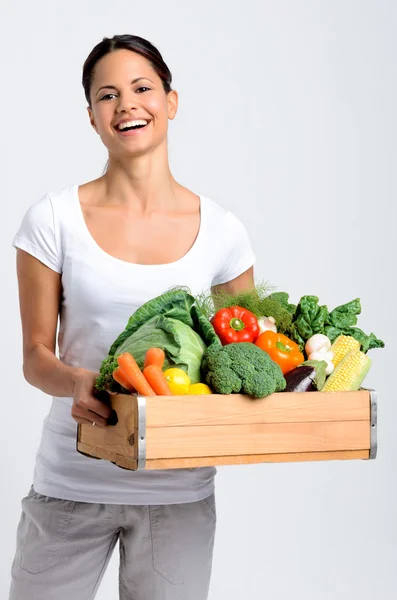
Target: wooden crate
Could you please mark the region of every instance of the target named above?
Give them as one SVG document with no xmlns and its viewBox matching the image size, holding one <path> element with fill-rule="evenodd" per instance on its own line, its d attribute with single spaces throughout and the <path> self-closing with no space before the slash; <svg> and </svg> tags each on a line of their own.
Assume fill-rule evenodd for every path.
<svg viewBox="0 0 397 600">
<path fill-rule="evenodd" d="M 377 402 L 374 390 L 361 390 L 356 392 L 341 392 L 277 393 L 263 399 L 252 399 L 243 395 L 160 396 L 148 397 L 125 395 L 112 396 L 111 401 L 119 420 L 116 426 L 98 427 L 78 425 L 77 450 L 86 455 L 111 461 L 121 467 L 132 470 L 182 468 L 273 462 L 286 462 L 375 458 L 377 445 L 376 440 Z"/>
</svg>

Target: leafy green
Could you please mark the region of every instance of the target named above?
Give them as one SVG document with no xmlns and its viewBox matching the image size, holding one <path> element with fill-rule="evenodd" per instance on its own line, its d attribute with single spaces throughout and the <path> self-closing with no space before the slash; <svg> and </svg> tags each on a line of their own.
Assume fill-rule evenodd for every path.
<svg viewBox="0 0 397 600">
<path fill-rule="evenodd" d="M 139 367 L 143 368 L 146 351 L 152 347 L 162 348 L 166 356 L 164 367 L 176 366 L 185 370 L 194 384 L 200 381 L 200 370 L 202 358 L 207 346 L 198 333 L 181 321 L 161 315 L 152 318 L 127 338 L 116 350 L 116 355 L 128 352 L 133 355 Z"/>
<path fill-rule="evenodd" d="M 324 333 L 325 322 L 328 316 L 328 311 L 326 306 L 319 306 L 318 303 L 319 300 L 317 296 L 306 295 L 302 297 L 296 308 L 290 334 L 292 339 L 299 345 L 302 351 L 306 341 L 313 335 L 317 333 Z"/>
<path fill-rule="evenodd" d="M 109 351 L 109 355 L 113 355 L 116 351 L 130 335 L 134 333 L 145 323 L 154 317 L 161 315 L 177 320 L 192 328 L 197 326 L 197 333 L 199 333 L 207 345 L 209 345 L 218 338 L 212 326 L 204 314 L 198 310 L 195 298 L 185 290 L 180 288 L 171 290 L 155 298 L 150 300 L 137 309 L 130 318 L 125 329 L 118 337 L 112 345 Z"/>
<path fill-rule="evenodd" d="M 348 327 L 356 326 L 357 322 L 357 317 L 361 312 L 361 304 L 360 299 L 355 299 L 343 305 L 339 306 L 329 313 L 327 320 L 327 325 L 332 326 L 340 330 L 344 330 Z"/>
<path fill-rule="evenodd" d="M 319 299 L 315 296 L 306 295 L 302 297 L 296 309 L 293 319 L 290 335 L 293 340 L 299 344 L 302 351 L 305 343 L 311 336 L 317 333 L 322 333 L 328 336 L 332 343 L 339 335 L 348 335 L 353 337 L 360 342 L 360 348 L 365 354 L 369 349 L 376 348 L 383 348 L 385 344 L 372 333 L 368 335 L 355 326 L 357 323 L 357 317 L 361 312 L 361 302 L 358 298 L 337 307 L 329 313 L 327 306 L 318 306 Z"/>
<path fill-rule="evenodd" d="M 120 391 L 120 386 L 114 382 L 112 375 L 114 369 L 117 365 L 116 357 L 126 351 L 133 355 L 140 368 L 143 367 L 146 351 L 152 347 L 158 347 L 163 349 L 165 353 L 165 362 L 164 367 L 177 366 L 185 370 L 193 383 L 200 381 L 200 370 L 202 357 L 207 346 L 213 343 L 221 344 L 212 325 L 198 307 L 195 298 L 183 288 L 177 288 L 169 291 L 147 302 L 135 311 L 129 319 L 125 329 L 117 338 L 110 348 L 108 357 L 103 361 L 96 384 L 97 389 L 110 389 L 114 391 Z"/>
<path fill-rule="evenodd" d="M 276 301 L 287 310 L 292 317 L 295 313 L 296 309 L 296 305 L 292 304 L 289 303 L 289 294 L 285 292 L 275 292 L 271 294 L 270 293 L 269 299 Z"/>
</svg>

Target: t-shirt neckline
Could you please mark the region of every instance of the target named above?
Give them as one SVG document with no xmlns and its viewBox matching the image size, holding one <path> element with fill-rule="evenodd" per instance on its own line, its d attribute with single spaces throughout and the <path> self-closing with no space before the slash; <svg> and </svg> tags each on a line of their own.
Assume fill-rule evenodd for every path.
<svg viewBox="0 0 397 600">
<path fill-rule="evenodd" d="M 194 254 L 201 243 L 204 234 L 205 218 L 205 197 L 201 194 L 197 194 L 200 200 L 200 223 L 197 235 L 192 245 L 186 253 L 180 258 L 175 261 L 167 263 L 149 264 L 135 263 L 118 258 L 105 251 L 96 241 L 90 232 L 86 223 L 80 202 L 78 190 L 79 188 L 79 184 L 74 184 L 72 188 L 74 199 L 76 206 L 80 224 L 85 237 L 92 247 L 105 258 L 119 264 L 137 268 L 158 269 L 160 268 L 171 267 L 178 265 L 189 259 Z"/>
</svg>

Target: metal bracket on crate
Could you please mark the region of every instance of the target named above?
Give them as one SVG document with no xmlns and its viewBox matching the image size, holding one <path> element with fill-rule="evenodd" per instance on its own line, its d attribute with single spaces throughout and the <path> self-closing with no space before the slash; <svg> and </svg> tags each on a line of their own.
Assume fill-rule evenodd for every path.
<svg viewBox="0 0 397 600">
<path fill-rule="evenodd" d="M 377 418 L 378 408 L 377 393 L 375 390 L 366 388 L 360 388 L 370 393 L 370 446 L 369 459 L 375 459 L 377 455 L 378 444 L 377 435 Z"/>
<path fill-rule="evenodd" d="M 138 412 L 137 419 L 137 428 L 138 426 L 137 435 L 137 470 L 141 470 L 145 469 L 146 461 L 146 398 L 143 396 L 137 395 L 137 408 Z"/>
<path fill-rule="evenodd" d="M 377 393 L 375 390 L 369 389 L 370 397 L 370 423 L 371 427 L 370 434 L 370 452 L 369 459 L 375 459 L 377 455 L 377 448 L 378 444 L 377 435 L 377 414 L 378 410 Z"/>
</svg>

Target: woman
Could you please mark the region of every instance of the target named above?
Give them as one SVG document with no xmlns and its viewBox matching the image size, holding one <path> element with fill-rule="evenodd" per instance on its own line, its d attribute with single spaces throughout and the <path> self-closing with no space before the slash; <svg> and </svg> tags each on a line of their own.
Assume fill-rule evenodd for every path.
<svg viewBox="0 0 397 600">
<path fill-rule="evenodd" d="M 76 423 L 91 423 L 105 427 L 111 410 L 93 396 L 93 386 L 101 362 L 132 313 L 146 301 L 177 285 L 189 286 L 193 294 L 218 285 L 234 293 L 252 287 L 254 257 L 245 228 L 233 214 L 206 197 L 195 194 L 175 181 L 169 169 L 167 146 L 168 121 L 174 119 L 178 108 L 178 93 L 171 88 L 171 74 L 155 46 L 137 36 L 123 35 L 101 41 L 91 52 L 83 67 L 83 81 L 90 122 L 109 152 L 109 166 L 101 178 L 47 194 L 28 209 L 15 239 L 23 337 L 23 368 L 26 381 L 54 398 L 44 425 L 32 488 L 22 503 L 22 514 L 17 535 L 17 549 L 12 568 L 11 600 L 86 600 L 93 599 L 117 540 L 120 548 L 119 592 L 121 600 L 204 600 L 208 594 L 216 520 L 214 489 L 215 468 L 133 472 L 124 470 L 106 461 L 95 461 L 76 452 Z M 56 354 L 57 317 L 60 317 L 58 358 Z"/>
</svg>

